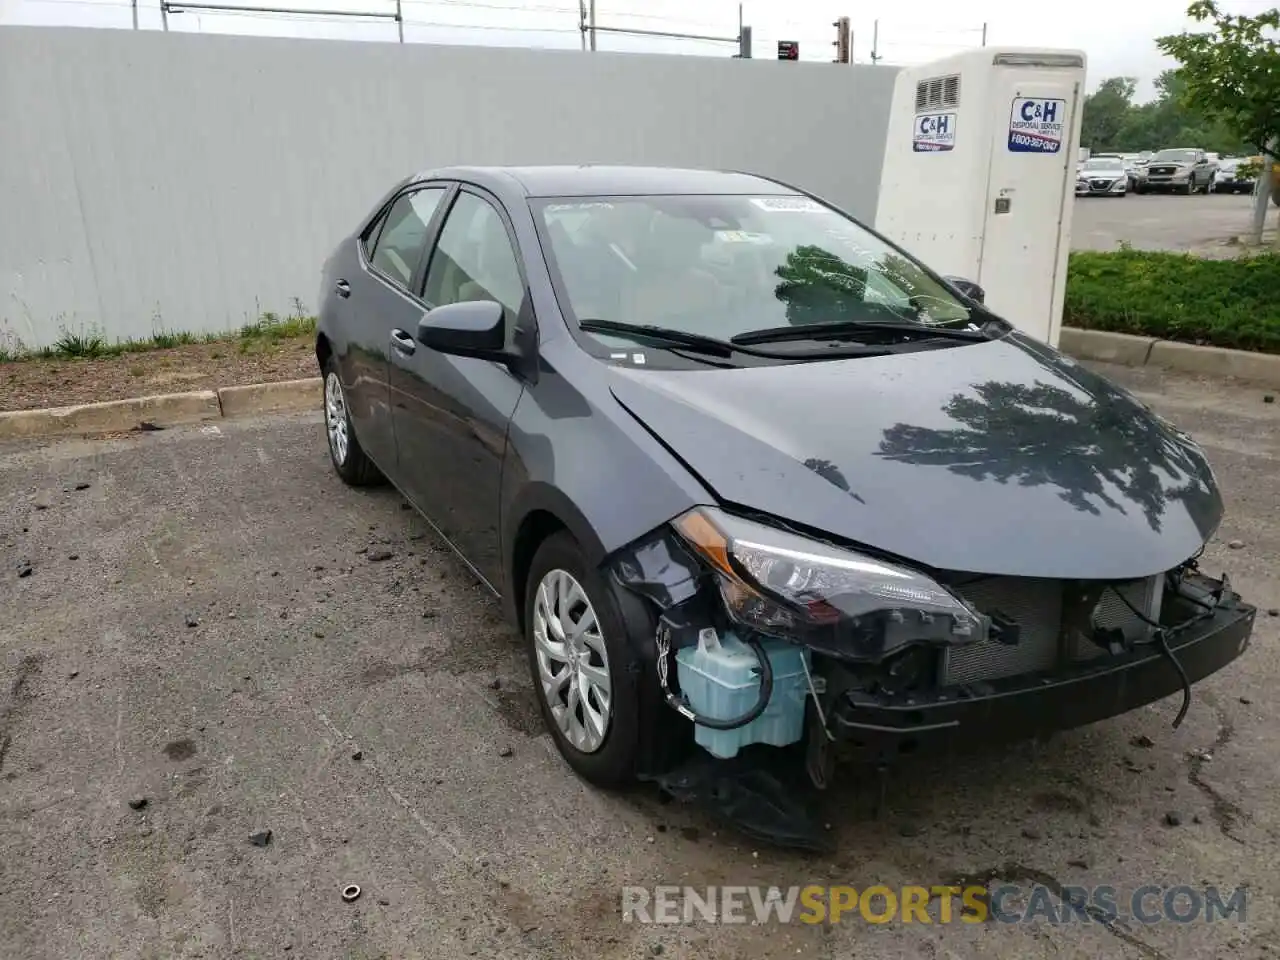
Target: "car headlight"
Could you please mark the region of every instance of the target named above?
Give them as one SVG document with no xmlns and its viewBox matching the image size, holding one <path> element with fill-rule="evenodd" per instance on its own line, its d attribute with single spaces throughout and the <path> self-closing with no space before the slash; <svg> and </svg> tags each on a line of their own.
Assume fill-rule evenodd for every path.
<svg viewBox="0 0 1280 960">
<path fill-rule="evenodd" d="M 674 529 L 715 575 L 726 612 L 734 621 L 762 633 L 797 640 L 817 649 L 875 659 L 914 642 L 969 643 L 986 638 L 991 621 L 924 573 L 714 509 L 700 506 L 674 520 Z"/>
</svg>

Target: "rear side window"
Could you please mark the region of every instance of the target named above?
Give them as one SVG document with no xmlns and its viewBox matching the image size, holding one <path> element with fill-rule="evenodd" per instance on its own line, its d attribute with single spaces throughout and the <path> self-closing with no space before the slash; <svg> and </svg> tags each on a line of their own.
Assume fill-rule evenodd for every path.
<svg viewBox="0 0 1280 960">
<path fill-rule="evenodd" d="M 375 244 L 369 253 L 371 265 L 401 287 L 408 289 L 416 266 L 424 250 L 428 226 L 446 190 L 441 187 L 431 187 L 404 195 L 397 199 L 388 212 L 381 227 L 369 241 Z"/>
</svg>

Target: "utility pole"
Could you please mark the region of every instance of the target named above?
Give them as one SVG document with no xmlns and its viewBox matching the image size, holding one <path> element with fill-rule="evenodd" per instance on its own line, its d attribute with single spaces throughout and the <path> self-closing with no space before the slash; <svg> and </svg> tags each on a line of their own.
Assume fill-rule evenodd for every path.
<svg viewBox="0 0 1280 960">
<path fill-rule="evenodd" d="M 164 32 L 168 32 L 168 0 L 160 0 L 160 9 L 162 17 L 162 24 Z"/>
<path fill-rule="evenodd" d="M 738 58 L 743 59 L 752 59 L 752 26 L 740 26 L 739 37 L 739 47 Z"/>
<path fill-rule="evenodd" d="M 982 37 L 981 46 L 984 47 L 987 45 L 987 38 L 988 24 L 984 21 L 982 28 Z"/>
<path fill-rule="evenodd" d="M 878 51 L 878 19 L 873 22 L 873 40 L 870 58 L 874 66 L 880 59 Z"/>
<path fill-rule="evenodd" d="M 841 16 L 833 24 L 837 32 L 837 39 L 832 43 L 836 48 L 836 54 L 835 63 L 847 64 L 851 62 L 851 35 L 850 18 L 846 16 Z"/>
<path fill-rule="evenodd" d="M 404 23 L 402 13 L 402 5 L 401 0 L 396 0 L 395 9 L 395 18 L 397 25 L 399 43 L 404 44 Z"/>
<path fill-rule="evenodd" d="M 132 14 L 132 27 L 135 31 L 139 28 L 138 15 L 138 0 L 131 0 Z"/>
<path fill-rule="evenodd" d="M 590 50 L 594 52 L 597 48 L 596 13 L 596 0 L 589 0 L 589 20 Z"/>
</svg>

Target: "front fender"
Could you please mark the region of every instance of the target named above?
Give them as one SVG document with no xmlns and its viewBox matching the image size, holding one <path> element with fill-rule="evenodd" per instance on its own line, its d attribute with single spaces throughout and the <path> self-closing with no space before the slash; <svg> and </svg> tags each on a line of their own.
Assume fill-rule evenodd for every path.
<svg viewBox="0 0 1280 960">
<path fill-rule="evenodd" d="M 548 514 L 575 536 L 592 566 L 599 566 L 609 555 L 694 506 L 716 502 L 709 491 L 611 396 L 603 363 L 585 354 L 567 337 L 544 345 L 538 381 L 526 389 L 511 419 L 503 471 L 500 528 L 502 545 L 504 598 L 519 596 L 521 535 L 534 514 Z"/>
</svg>

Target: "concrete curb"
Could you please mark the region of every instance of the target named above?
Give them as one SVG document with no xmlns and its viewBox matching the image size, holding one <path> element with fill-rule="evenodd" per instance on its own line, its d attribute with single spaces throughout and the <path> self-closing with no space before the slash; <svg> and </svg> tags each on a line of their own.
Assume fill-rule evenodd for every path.
<svg viewBox="0 0 1280 960">
<path fill-rule="evenodd" d="M 218 398 L 223 416 L 228 418 L 246 415 L 319 409 L 322 401 L 322 378 L 308 378 L 300 380 L 271 382 L 223 388 L 217 391 Z"/>
<path fill-rule="evenodd" d="M 1078 359 L 1120 363 L 1131 366 L 1152 366 L 1195 375 L 1238 378 L 1269 387 L 1280 388 L 1280 355 L 1266 354 L 1091 330 L 1064 327 L 1061 331 L 1059 349 Z"/>
<path fill-rule="evenodd" d="M 165 427 L 254 414 L 321 409 L 321 378 L 303 379 L 194 392 L 154 396 L 71 406 L 0 413 L 0 440 L 24 439 L 134 431 L 151 427 Z"/>
<path fill-rule="evenodd" d="M 128 431 L 142 429 L 147 425 L 162 427 L 218 419 L 222 415 L 216 393 L 211 390 L 185 393 L 153 396 L 62 407 L 0 413 L 0 439 L 12 439 Z"/>
</svg>

